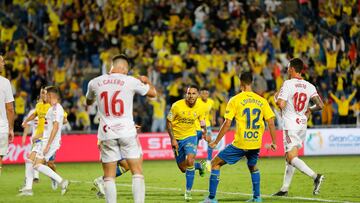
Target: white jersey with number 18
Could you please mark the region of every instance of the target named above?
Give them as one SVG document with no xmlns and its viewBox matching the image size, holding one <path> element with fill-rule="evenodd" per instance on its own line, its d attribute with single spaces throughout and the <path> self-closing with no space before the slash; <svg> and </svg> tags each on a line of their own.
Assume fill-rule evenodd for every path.
<svg viewBox="0 0 360 203">
<path fill-rule="evenodd" d="M 116 139 L 122 137 L 127 137 L 136 136 L 136 130 L 133 119 L 133 98 L 135 93 L 145 96 L 150 89 L 149 85 L 146 85 L 139 80 L 131 76 L 115 73 L 100 76 L 91 80 L 88 85 L 88 90 L 86 96 L 90 100 L 96 99 L 98 111 L 100 118 L 98 133 L 98 139 L 103 140 Z"/>
<path fill-rule="evenodd" d="M 282 116 L 284 120 L 284 130 L 306 130 L 307 126 L 307 118 L 305 113 L 308 107 L 310 99 L 315 96 L 318 96 L 315 86 L 308 82 L 302 79 L 293 78 L 285 81 L 282 86 L 279 93 L 278 98 L 286 101 L 286 105 L 282 112 Z"/>
</svg>

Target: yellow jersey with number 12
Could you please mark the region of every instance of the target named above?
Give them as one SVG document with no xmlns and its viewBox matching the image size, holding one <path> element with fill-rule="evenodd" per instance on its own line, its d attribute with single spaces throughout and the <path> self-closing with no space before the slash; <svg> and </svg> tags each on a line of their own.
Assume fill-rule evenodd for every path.
<svg viewBox="0 0 360 203">
<path fill-rule="evenodd" d="M 261 149 L 262 137 L 264 132 L 265 126 L 263 119 L 267 120 L 271 118 L 275 117 L 275 115 L 266 99 L 260 96 L 253 92 L 241 92 L 235 96 L 230 99 L 228 103 L 226 108 L 225 119 L 232 120 L 235 116 L 236 122 L 236 131 L 234 136 L 234 140 L 232 144 L 236 147 L 242 149 Z"/>
</svg>

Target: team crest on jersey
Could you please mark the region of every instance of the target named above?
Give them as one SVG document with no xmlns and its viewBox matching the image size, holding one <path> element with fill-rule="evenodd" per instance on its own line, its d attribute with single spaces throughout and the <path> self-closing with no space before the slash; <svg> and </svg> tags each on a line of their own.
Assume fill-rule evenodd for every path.
<svg viewBox="0 0 360 203">
<path fill-rule="evenodd" d="M 168 117 L 169 120 L 172 120 L 173 119 L 173 115 L 172 112 L 169 112 Z"/>
</svg>

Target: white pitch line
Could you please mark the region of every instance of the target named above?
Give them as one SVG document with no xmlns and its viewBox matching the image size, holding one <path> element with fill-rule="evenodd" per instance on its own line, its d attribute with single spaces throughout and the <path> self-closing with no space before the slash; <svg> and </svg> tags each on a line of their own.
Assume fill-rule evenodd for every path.
<svg viewBox="0 0 360 203">
<path fill-rule="evenodd" d="M 294 197 L 275 197 L 278 198 L 296 200 L 316 201 L 321 202 L 327 202 L 340 203 L 338 202 L 345 203 L 356 203 L 354 202 L 337 200 L 325 199 L 318 198 L 314 198 L 300 197 L 296 196 Z M 170 191 L 184 191 L 180 188 L 170 188 L 164 187 L 150 186 L 146 185 L 147 190 L 148 189 L 152 189 Z M 250 196 L 254 195 L 252 194 L 243 193 L 237 192 L 230 192 L 218 191 L 216 192 L 220 194 L 231 195 Z M 69 182 L 78 183 L 82 183 L 93 184 L 93 182 L 89 181 L 82 181 L 72 180 Z M 191 190 L 194 192 L 207 193 L 208 191 L 206 190 L 196 189 Z M 130 184 L 117 183 L 118 186 L 132 187 L 132 185 Z M 274 198 L 274 197 L 270 195 L 265 195 L 263 194 L 260 196 L 265 197 Z"/>
</svg>

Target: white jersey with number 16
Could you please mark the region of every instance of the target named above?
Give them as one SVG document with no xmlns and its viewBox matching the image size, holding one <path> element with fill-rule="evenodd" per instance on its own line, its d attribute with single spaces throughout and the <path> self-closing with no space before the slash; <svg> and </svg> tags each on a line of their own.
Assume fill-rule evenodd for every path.
<svg viewBox="0 0 360 203">
<path fill-rule="evenodd" d="M 97 77 L 91 80 L 88 85 L 88 90 L 86 96 L 89 99 L 96 99 L 98 111 L 100 118 L 98 133 L 98 139 L 103 140 L 116 139 L 122 137 L 127 137 L 136 136 L 136 130 L 133 119 L 133 98 L 135 93 L 145 96 L 150 89 L 149 85 L 145 85 L 139 80 L 131 76 L 116 73 L 112 73 Z"/>
<path fill-rule="evenodd" d="M 284 110 L 282 112 L 282 116 L 284 120 L 284 130 L 306 130 L 307 126 L 307 118 L 305 114 L 307 110 L 309 103 L 310 99 L 315 96 L 318 96 L 315 86 L 308 82 L 302 79 L 293 78 L 284 82 L 281 88 L 279 93 L 278 98 L 286 101 L 286 105 Z"/>
</svg>

